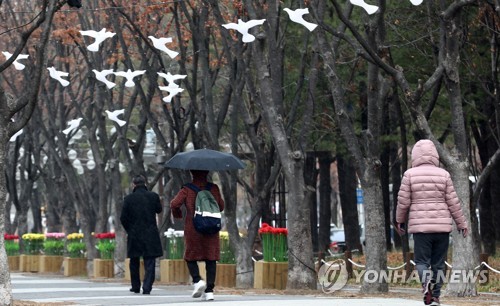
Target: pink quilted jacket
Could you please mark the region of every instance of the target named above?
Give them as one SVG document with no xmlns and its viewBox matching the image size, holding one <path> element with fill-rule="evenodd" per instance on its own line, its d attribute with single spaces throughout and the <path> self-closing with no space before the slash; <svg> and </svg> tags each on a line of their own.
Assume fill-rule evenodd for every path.
<svg viewBox="0 0 500 306">
<path fill-rule="evenodd" d="M 460 203 L 456 193 L 449 173 L 445 170 L 439 167 L 439 156 L 435 146 L 431 140 L 424 139 L 417 142 L 413 148 L 412 153 L 412 168 L 408 169 L 404 174 L 398 195 L 398 203 L 396 213 L 396 222 L 401 223 L 406 223 L 406 216 L 409 210 L 408 226 L 407 227 L 408 233 L 443 233 L 452 231 L 452 218 L 456 223 L 458 229 L 462 229 L 467 228 L 467 223 L 463 214 Z"/>
</svg>

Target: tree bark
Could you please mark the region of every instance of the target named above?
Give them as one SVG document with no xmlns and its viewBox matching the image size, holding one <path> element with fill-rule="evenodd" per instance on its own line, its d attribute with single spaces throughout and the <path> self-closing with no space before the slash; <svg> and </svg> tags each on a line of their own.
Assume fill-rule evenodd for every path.
<svg viewBox="0 0 500 306">
<path fill-rule="evenodd" d="M 37 71 L 31 75 L 30 84 L 27 88 L 26 95 L 17 100 L 8 97 L 3 88 L 0 88 L 0 122 L 0 213 L 0 304 L 5 305 L 11 305 L 13 301 L 12 298 L 12 291 L 7 257 L 4 246 L 5 220 L 5 205 L 7 194 L 5 175 L 6 145 L 12 135 L 23 127 L 29 119 L 36 103 L 42 72 L 44 66 L 45 53 L 50 34 L 50 30 L 54 14 L 62 5 L 59 1 L 53 0 L 45 0 L 39 8 L 40 14 L 35 22 L 24 33 L 20 33 L 21 41 L 11 59 L 0 66 L 0 71 L 2 71 L 11 64 L 21 51 L 33 32 L 41 26 L 42 30 L 36 56 L 38 67 Z M 23 115 L 16 123 L 11 121 L 12 117 L 24 108 Z"/>
<path fill-rule="evenodd" d="M 462 30 L 462 26 L 459 11 L 457 12 L 451 16 L 442 19 L 442 29 L 445 41 L 444 50 L 445 83 L 448 94 L 448 98 L 451 104 L 452 119 L 452 127 L 455 144 L 458 154 L 455 158 L 449 157 L 450 162 L 447 165 L 451 175 L 458 198 L 461 199 L 462 209 L 465 217 L 468 222 L 469 229 L 471 234 L 464 239 L 461 235 L 453 235 L 453 269 L 472 271 L 479 260 L 479 249 L 472 234 L 475 230 L 472 223 L 470 206 L 471 192 L 469 178 L 469 172 L 467 136 L 464 121 L 464 113 L 462 107 L 462 98 L 460 86 L 460 76 L 459 69 L 460 63 L 459 48 L 461 40 Z M 469 280 L 468 282 L 450 282 L 446 288 L 446 294 L 453 296 L 477 296 L 477 285 Z"/>
<path fill-rule="evenodd" d="M 359 220 L 356 190 L 357 186 L 358 186 L 355 167 L 353 165 L 352 160 L 349 156 L 345 156 L 341 152 L 336 155 L 338 173 L 340 200 L 343 218 L 343 223 L 347 249 L 351 251 L 357 250 L 363 253 L 363 248 L 360 239 L 360 221 L 364 223 L 364 220 Z"/>
<path fill-rule="evenodd" d="M 317 181 L 318 172 L 316 168 L 316 152 L 307 152 L 304 165 L 304 183 L 307 185 L 306 190 L 305 199 L 309 208 L 310 216 L 311 240 L 313 247 L 313 252 L 315 255 L 319 251 L 318 246 L 318 211 L 316 187 Z"/>
<path fill-rule="evenodd" d="M 318 240 L 319 251 L 326 252 L 327 249 L 330 243 L 330 225 L 332 221 L 332 211 L 331 206 L 332 202 L 331 169 L 331 165 L 333 160 L 331 152 L 318 152 L 319 176 L 319 217 Z M 333 219 L 337 226 L 336 219 Z M 347 242 L 347 235 L 346 240 Z"/>
</svg>

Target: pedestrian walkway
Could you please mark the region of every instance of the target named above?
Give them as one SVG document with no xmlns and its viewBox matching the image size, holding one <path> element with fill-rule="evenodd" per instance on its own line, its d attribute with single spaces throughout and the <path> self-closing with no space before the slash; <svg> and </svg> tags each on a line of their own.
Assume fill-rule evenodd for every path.
<svg viewBox="0 0 500 306">
<path fill-rule="evenodd" d="M 124 282 L 111 281 L 111 282 L 90 280 L 86 278 L 70 278 L 57 275 L 48 275 L 17 273 L 11 273 L 14 300 L 22 301 L 32 301 L 40 303 L 60 303 L 68 305 L 166 305 L 199 306 L 206 303 L 214 306 L 219 305 L 229 306 L 236 305 L 240 306 L 267 305 L 308 306 L 306 305 L 323 306 L 339 305 L 346 306 L 423 306 L 422 302 L 416 299 L 390 298 L 343 298 L 332 296 L 299 295 L 263 294 L 252 291 L 245 292 L 235 291 L 230 294 L 216 291 L 215 301 L 205 302 L 200 299 L 191 298 L 191 286 L 181 285 L 165 285 L 156 283 L 150 295 L 136 294 L 129 292 L 129 285 Z M 441 306 L 453 306 L 449 304 Z"/>
</svg>

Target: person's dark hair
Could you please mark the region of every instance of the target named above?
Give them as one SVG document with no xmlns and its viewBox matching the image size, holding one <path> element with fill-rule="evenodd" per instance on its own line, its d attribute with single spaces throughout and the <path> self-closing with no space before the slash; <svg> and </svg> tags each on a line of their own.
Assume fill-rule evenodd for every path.
<svg viewBox="0 0 500 306">
<path fill-rule="evenodd" d="M 209 171 L 205 170 L 190 170 L 191 174 L 194 176 L 207 176 L 209 173 Z"/>
<path fill-rule="evenodd" d="M 133 177 L 132 181 L 134 185 L 145 185 L 146 181 L 145 177 L 142 175 L 137 175 Z"/>
<path fill-rule="evenodd" d="M 81 8 L 82 6 L 81 0 L 67 0 L 68 5 L 71 7 Z"/>
</svg>

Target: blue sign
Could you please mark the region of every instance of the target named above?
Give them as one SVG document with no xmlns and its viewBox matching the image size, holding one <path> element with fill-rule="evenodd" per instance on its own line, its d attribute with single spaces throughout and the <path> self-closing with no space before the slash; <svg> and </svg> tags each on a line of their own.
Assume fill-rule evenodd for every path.
<svg viewBox="0 0 500 306">
<path fill-rule="evenodd" d="M 361 188 L 356 188 L 357 202 L 357 204 L 361 205 L 364 202 L 363 191 Z"/>
</svg>

